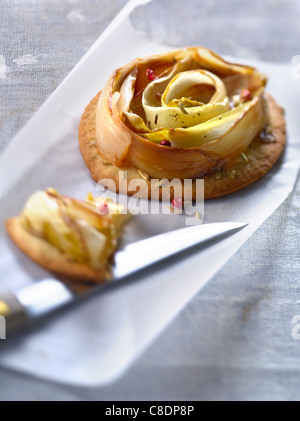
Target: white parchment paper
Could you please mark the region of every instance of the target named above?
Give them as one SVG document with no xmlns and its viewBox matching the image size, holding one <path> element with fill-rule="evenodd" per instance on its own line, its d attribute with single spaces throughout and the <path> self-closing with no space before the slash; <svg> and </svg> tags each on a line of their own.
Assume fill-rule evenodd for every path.
<svg viewBox="0 0 300 421">
<path fill-rule="evenodd" d="M 12 341 L 1 343 L 0 365 L 57 381 L 88 386 L 104 384 L 118 377 L 178 313 L 185 305 L 283 201 L 292 190 L 298 170 L 300 156 L 298 114 L 300 107 L 300 82 L 293 79 L 290 66 L 250 61 L 253 65 L 269 75 L 268 89 L 286 110 L 288 133 L 288 144 L 282 160 L 262 180 L 237 194 L 207 202 L 205 206 L 205 222 L 234 221 L 249 222 L 249 226 L 240 232 L 213 245 L 160 265 L 133 277 L 131 282 L 109 290 L 78 306 L 61 313 L 32 331 L 21 335 Z M 18 289 L 50 275 L 24 257 L 8 238 L 5 232 L 3 222 L 7 217 L 18 214 L 27 198 L 36 190 L 52 186 L 64 194 L 84 199 L 88 191 L 97 192 L 79 151 L 77 136 L 78 125 L 85 106 L 102 87 L 113 70 L 136 57 L 162 51 L 167 48 L 150 43 L 134 31 L 127 16 L 136 4 L 145 2 L 131 1 L 39 111 L 12 141 L 0 158 L 0 260 L 1 288 Z M 175 215 L 169 216 L 137 215 L 126 228 L 125 243 L 184 226 L 184 216 Z M 239 58 L 239 62 L 248 62 Z"/>
</svg>

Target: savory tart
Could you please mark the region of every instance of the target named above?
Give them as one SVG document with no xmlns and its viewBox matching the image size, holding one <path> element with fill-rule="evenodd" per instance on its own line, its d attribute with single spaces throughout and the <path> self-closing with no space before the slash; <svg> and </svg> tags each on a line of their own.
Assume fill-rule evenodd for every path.
<svg viewBox="0 0 300 421">
<path fill-rule="evenodd" d="M 111 261 L 124 225 L 129 215 L 123 212 L 123 207 L 106 198 L 100 197 L 95 199 L 90 192 L 86 200 L 79 200 L 61 195 L 53 188 L 46 191 L 39 191 L 33 194 L 28 200 L 19 216 L 6 220 L 6 227 L 10 236 L 17 246 L 31 259 L 46 269 L 64 278 L 80 281 L 102 282 L 109 278 L 110 274 Z"/>
<path fill-rule="evenodd" d="M 115 182 L 117 189 L 122 190 L 119 181 L 120 169 L 127 171 L 127 188 L 123 193 L 132 194 L 137 192 L 128 189 L 131 180 L 143 178 L 150 185 L 152 179 L 204 179 L 205 199 L 214 198 L 240 190 L 264 176 L 274 165 L 281 154 L 285 144 L 285 121 L 282 109 L 265 89 L 267 77 L 256 69 L 245 65 L 229 63 L 213 52 L 203 47 L 191 47 L 143 58 L 138 58 L 113 73 L 102 90 L 92 100 L 83 113 L 79 130 L 79 139 L 82 155 L 96 183 L 108 178 Z M 152 193 L 149 187 L 148 196 Z"/>
</svg>

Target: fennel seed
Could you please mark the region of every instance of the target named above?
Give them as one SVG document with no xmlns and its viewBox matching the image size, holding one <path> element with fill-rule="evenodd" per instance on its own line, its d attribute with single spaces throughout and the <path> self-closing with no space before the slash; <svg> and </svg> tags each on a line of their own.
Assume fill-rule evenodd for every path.
<svg viewBox="0 0 300 421">
<path fill-rule="evenodd" d="M 250 162 L 249 161 L 249 160 L 246 154 L 242 152 L 241 155 L 241 156 L 246 163 Z"/>
<path fill-rule="evenodd" d="M 57 196 L 58 194 L 57 190 L 51 187 L 48 187 L 47 189 L 47 193 L 51 194 L 52 195 Z"/>
<path fill-rule="evenodd" d="M 201 219 L 201 215 L 199 211 L 197 210 L 196 210 L 194 215 L 197 219 Z"/>
<path fill-rule="evenodd" d="M 215 179 L 217 180 L 221 180 L 222 178 L 222 172 L 220 171 L 219 170 L 216 174 Z"/>
<path fill-rule="evenodd" d="M 179 104 L 178 104 L 180 109 L 184 114 L 188 114 L 188 113 L 184 107 L 182 103 L 183 102 L 179 102 Z"/>
<path fill-rule="evenodd" d="M 183 211 L 177 208 L 173 207 L 171 207 L 167 206 L 167 210 L 168 208 L 172 213 L 177 214 L 181 214 L 182 212 Z"/>
<path fill-rule="evenodd" d="M 142 179 L 146 180 L 146 181 L 150 179 L 149 175 L 141 170 L 139 169 L 138 168 L 138 172 Z"/>
<path fill-rule="evenodd" d="M 119 172 L 119 176 L 120 180 L 124 180 L 125 179 L 125 175 L 126 171 L 124 170 L 120 170 Z"/>
<path fill-rule="evenodd" d="M 236 176 L 236 171 L 234 170 L 232 170 L 230 175 L 233 180 Z"/>
</svg>

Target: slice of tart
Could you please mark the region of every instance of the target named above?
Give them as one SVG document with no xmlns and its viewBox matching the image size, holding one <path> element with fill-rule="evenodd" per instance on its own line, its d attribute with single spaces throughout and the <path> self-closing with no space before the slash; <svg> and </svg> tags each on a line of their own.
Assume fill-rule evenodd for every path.
<svg viewBox="0 0 300 421">
<path fill-rule="evenodd" d="M 129 217 L 125 208 L 109 199 L 101 197 L 94 198 L 90 192 L 86 200 L 79 200 L 61 195 L 55 190 L 51 188 L 46 191 L 39 191 L 33 194 L 28 200 L 19 216 L 11 218 L 6 221 L 6 228 L 10 236 L 19 249 L 39 265 L 61 277 L 79 281 L 101 282 L 109 279 L 112 260 L 124 225 Z"/>
</svg>

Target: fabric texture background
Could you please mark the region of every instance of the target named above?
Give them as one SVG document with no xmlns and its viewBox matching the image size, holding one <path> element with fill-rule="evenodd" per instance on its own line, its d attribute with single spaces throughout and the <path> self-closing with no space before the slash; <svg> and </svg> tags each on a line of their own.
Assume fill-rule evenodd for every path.
<svg viewBox="0 0 300 421">
<path fill-rule="evenodd" d="M 300 400 L 299 364 L 300 348 L 296 326 L 300 319 L 299 275 L 300 265 L 299 252 L 300 246 L 299 229 L 300 187 L 299 180 L 294 191 L 284 203 L 250 239 L 209 283 L 123 377 L 112 385 L 102 388 L 89 389 L 65 387 L 0 369 L 0 399 L 115 400 L 179 399 L 184 400 Z M 122 0 L 3 0 L 1 4 L 0 47 L 0 152 L 4 150 L 10 140 L 55 89 L 126 2 Z M 152 40 L 175 46 L 203 44 L 222 54 L 259 59 L 276 62 L 292 62 L 292 58 L 300 53 L 298 44 L 300 28 L 297 20 L 298 0 L 273 0 L 245 2 L 197 1 L 160 0 L 135 10 L 132 23 L 139 29 L 145 31 Z"/>
</svg>

